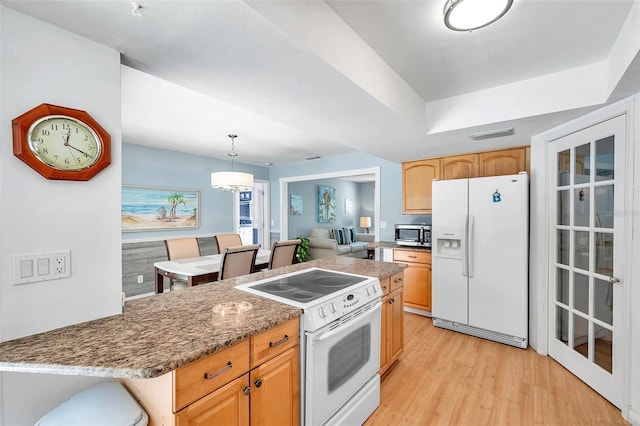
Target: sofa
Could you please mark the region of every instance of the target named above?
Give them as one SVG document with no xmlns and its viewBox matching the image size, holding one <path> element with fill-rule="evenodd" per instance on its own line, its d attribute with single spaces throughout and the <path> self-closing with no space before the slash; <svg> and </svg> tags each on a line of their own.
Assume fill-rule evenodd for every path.
<svg viewBox="0 0 640 426">
<path fill-rule="evenodd" d="M 319 228 L 311 228 L 308 234 L 310 259 L 315 259 L 342 255 L 346 256 L 362 258 L 367 258 L 367 250 L 368 242 L 375 242 L 375 234 L 356 233 L 353 227 L 329 229 Z"/>
</svg>

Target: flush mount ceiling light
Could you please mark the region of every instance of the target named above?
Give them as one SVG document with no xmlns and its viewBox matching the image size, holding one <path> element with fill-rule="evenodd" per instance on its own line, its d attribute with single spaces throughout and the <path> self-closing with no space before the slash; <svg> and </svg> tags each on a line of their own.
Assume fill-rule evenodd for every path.
<svg viewBox="0 0 640 426">
<path fill-rule="evenodd" d="M 238 155 L 235 151 L 235 139 L 238 135 L 232 134 L 227 136 L 230 137 L 232 142 L 232 150 L 227 155 L 231 157 L 232 167 L 232 171 L 228 172 L 215 172 L 211 173 L 211 184 L 212 188 L 235 192 L 252 189 L 253 185 L 253 175 L 248 173 L 238 172 L 234 172 L 234 158 Z"/>
<path fill-rule="evenodd" d="M 444 7 L 444 22 L 447 27 L 455 31 L 472 31 L 486 26 L 500 19 L 512 6 L 513 0 L 447 0 Z"/>
</svg>

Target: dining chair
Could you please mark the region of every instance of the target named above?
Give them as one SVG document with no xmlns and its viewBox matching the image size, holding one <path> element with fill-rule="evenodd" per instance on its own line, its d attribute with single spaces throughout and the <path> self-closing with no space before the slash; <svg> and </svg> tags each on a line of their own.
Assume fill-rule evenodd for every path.
<svg viewBox="0 0 640 426">
<path fill-rule="evenodd" d="M 253 271 L 258 250 L 262 246 L 259 244 L 249 245 L 232 247 L 228 247 L 224 250 L 218 275 L 218 280 L 222 280 L 252 273 Z"/>
<path fill-rule="evenodd" d="M 215 239 L 217 248 L 219 254 L 223 254 L 225 249 L 229 247 L 234 247 L 241 246 L 242 244 L 241 238 L 239 234 L 235 233 L 229 233 L 227 234 L 221 234 L 215 235 Z"/>
<path fill-rule="evenodd" d="M 201 256 L 200 248 L 196 237 L 189 237 L 187 238 L 181 238 L 164 240 L 167 254 L 169 260 L 175 260 Z M 171 280 L 170 290 L 176 290 L 185 288 L 188 286 L 186 281 L 178 280 Z"/>
<path fill-rule="evenodd" d="M 280 267 L 287 266 L 297 263 L 297 259 L 296 255 L 297 249 L 301 242 L 300 238 L 292 240 L 286 240 L 274 242 L 271 251 L 268 265 L 268 269 L 272 269 Z"/>
</svg>

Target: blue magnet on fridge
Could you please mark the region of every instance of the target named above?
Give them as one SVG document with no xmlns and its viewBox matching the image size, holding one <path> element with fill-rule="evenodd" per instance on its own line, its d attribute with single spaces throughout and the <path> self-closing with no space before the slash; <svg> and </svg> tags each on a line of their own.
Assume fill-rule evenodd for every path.
<svg viewBox="0 0 640 426">
<path fill-rule="evenodd" d="M 498 191 L 498 189 L 496 189 L 496 191 L 492 194 L 493 200 L 493 202 L 500 202 L 501 200 L 501 195 Z"/>
</svg>

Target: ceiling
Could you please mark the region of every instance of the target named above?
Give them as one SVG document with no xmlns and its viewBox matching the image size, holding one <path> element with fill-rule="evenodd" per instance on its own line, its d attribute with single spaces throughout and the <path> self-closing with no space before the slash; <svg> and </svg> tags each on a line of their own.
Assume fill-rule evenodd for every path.
<svg viewBox="0 0 640 426">
<path fill-rule="evenodd" d="M 610 71 L 620 32 L 639 5 L 632 0 L 515 0 L 512 9 L 494 25 L 469 33 L 448 31 L 442 22 L 443 0 L 317 1 L 137 1 L 142 7 L 133 13 L 131 1 L 0 1 L 2 5 L 83 36 L 122 52 L 122 137 L 125 142 L 223 158 L 232 146 L 227 134 L 236 133 L 236 161 L 258 165 L 286 163 L 366 151 L 390 162 L 529 144 L 530 137 L 610 102 L 640 91 L 638 46 L 627 49 L 623 70 L 616 76 Z M 514 126 L 515 135 L 481 141 L 470 140 L 471 133 Z"/>
</svg>

